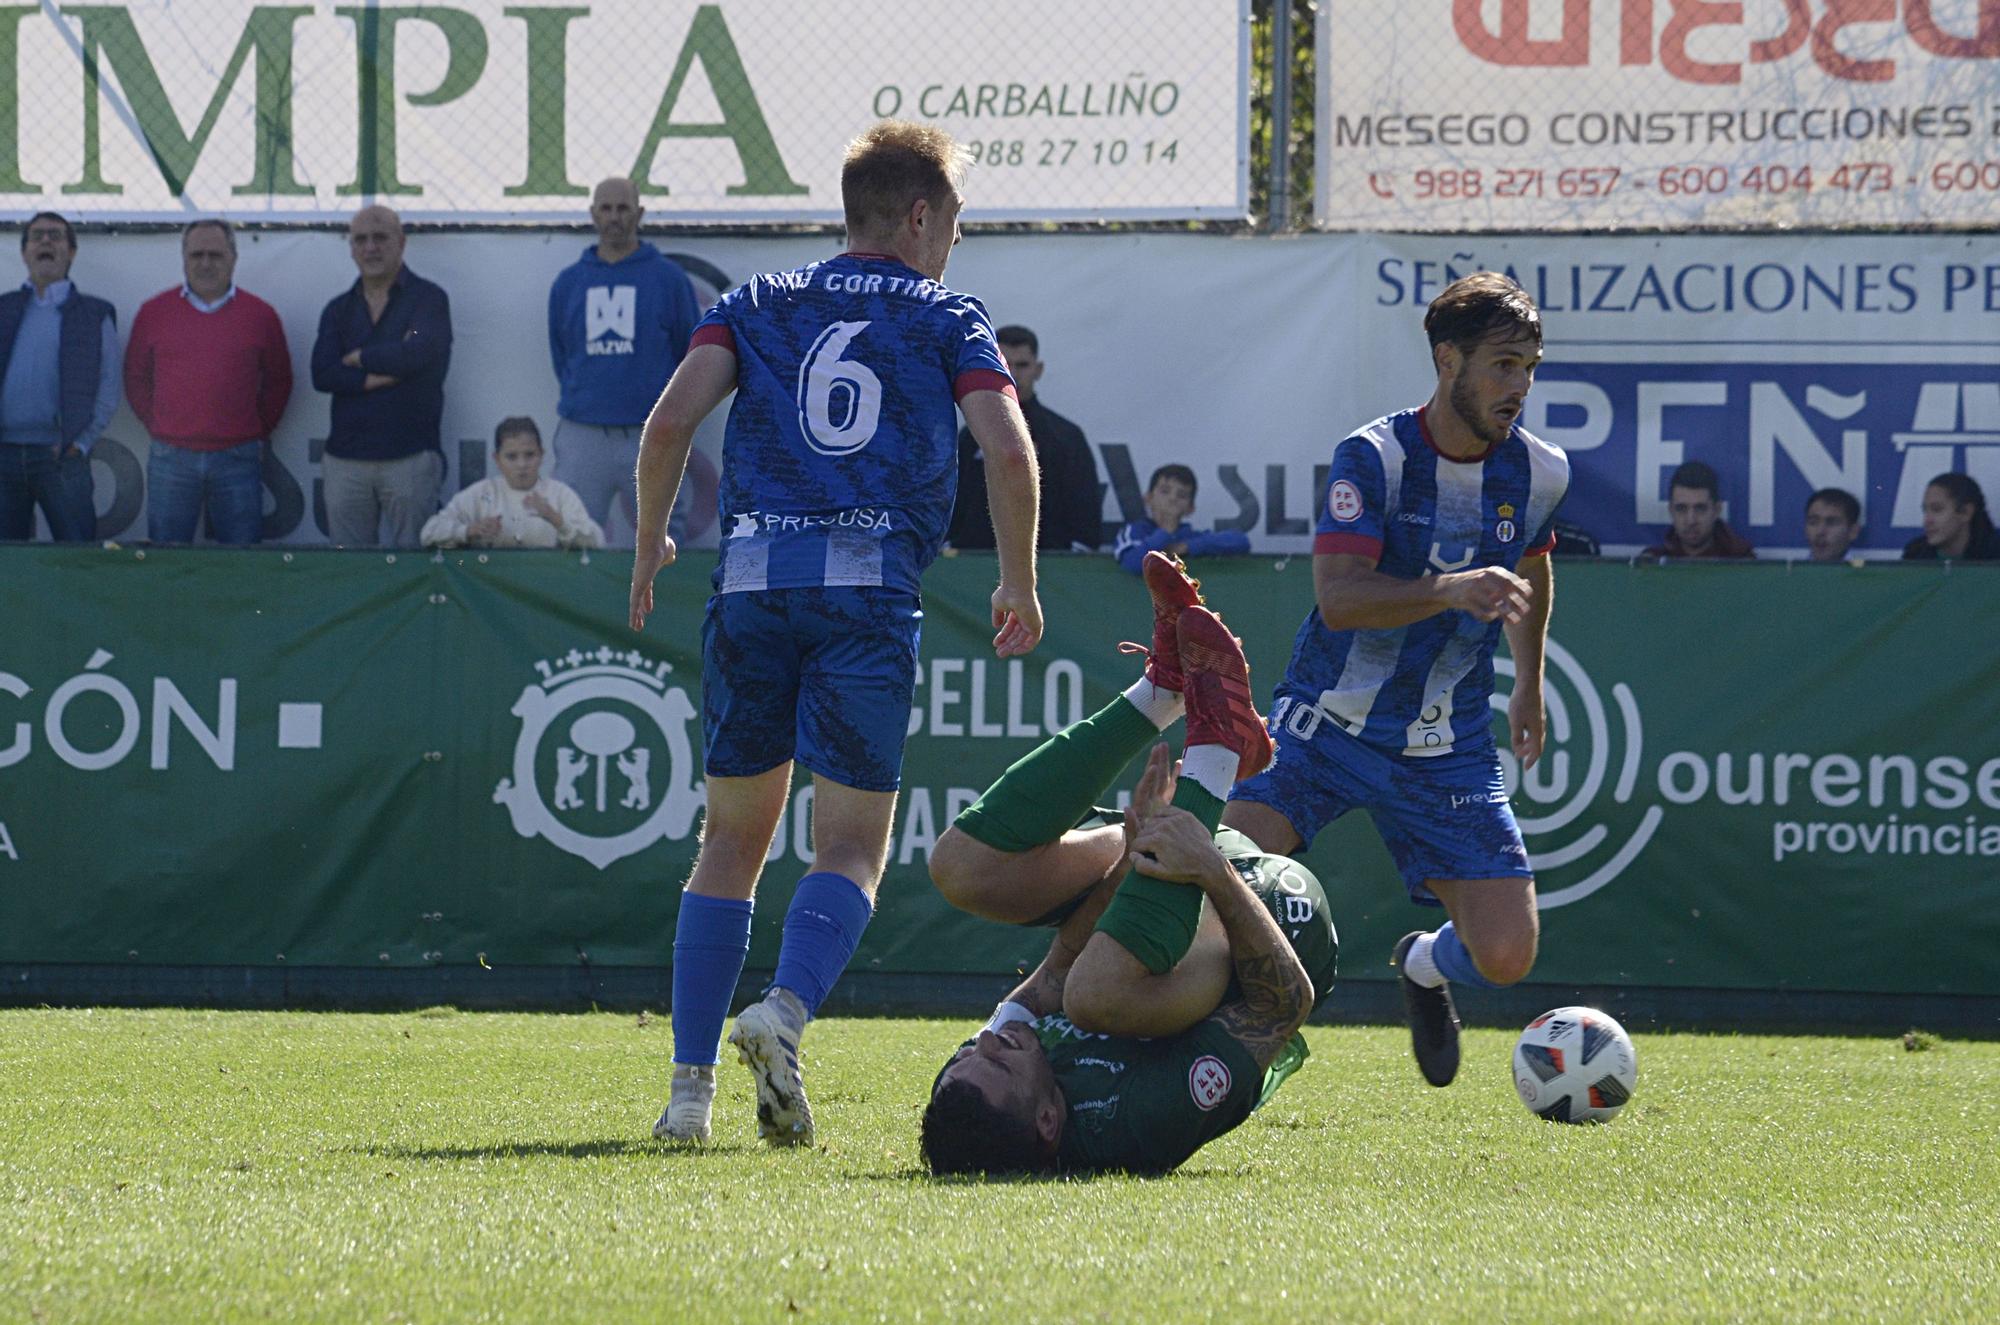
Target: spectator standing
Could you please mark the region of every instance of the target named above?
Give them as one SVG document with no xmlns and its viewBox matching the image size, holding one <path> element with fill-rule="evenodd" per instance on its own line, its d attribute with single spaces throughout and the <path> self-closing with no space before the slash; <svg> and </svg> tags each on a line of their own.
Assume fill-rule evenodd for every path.
<svg viewBox="0 0 2000 1325">
<path fill-rule="evenodd" d="M 1669 495 L 1671 527 L 1663 541 L 1645 550 L 1644 557 L 1686 559 L 1753 559 L 1755 550 L 1748 540 L 1734 531 L 1722 519 L 1718 476 L 1712 467 L 1701 461 L 1688 461 L 1676 468 L 1669 480 Z"/>
<path fill-rule="evenodd" d="M 32 537 L 35 508 L 40 507 L 55 542 L 89 541 L 95 535 L 96 516 L 89 455 L 119 404 L 119 362 L 115 309 L 106 301 L 81 293 L 68 278 L 78 246 L 72 225 L 58 213 L 44 212 L 32 216 L 22 231 L 21 250 L 27 278 L 21 288 L 0 296 L 0 540 L 23 541 Z"/>
<path fill-rule="evenodd" d="M 351 288 L 325 305 L 311 359 L 314 387 L 332 396 L 331 425 L 322 466 L 329 539 L 338 545 L 416 547 L 425 519 L 435 511 L 444 467 L 440 435 L 444 381 L 450 362 L 452 330 L 448 297 L 439 286 L 418 276 L 404 264 L 405 234 L 395 211 L 372 205 L 355 213 L 348 238 L 359 277 Z"/>
<path fill-rule="evenodd" d="M 599 238 L 553 282 L 548 298 L 548 333 L 552 363 L 561 388 L 554 442 L 556 475 L 575 489 L 596 522 L 607 527 L 618 495 L 632 491 L 642 424 L 687 350 L 700 310 L 691 282 L 680 266 L 637 236 L 644 213 L 631 180 L 610 177 L 597 184 L 589 213 Z M 683 485 L 668 530 L 678 543 L 683 539 L 693 485 Z"/>
<path fill-rule="evenodd" d="M 1812 494 L 1805 507 L 1804 530 L 1810 560 L 1816 562 L 1837 562 L 1844 559 L 1861 530 L 1861 510 L 1859 500 L 1851 493 L 1839 488 L 1824 488 Z"/>
<path fill-rule="evenodd" d="M 498 472 L 460 491 L 422 530 L 422 544 L 428 547 L 475 546 L 479 547 L 586 548 L 603 547 L 603 533 L 572 488 L 559 480 L 540 475 L 545 449 L 537 426 L 531 418 L 517 416 L 503 420 L 495 431 L 494 460 Z"/>
<path fill-rule="evenodd" d="M 1015 384 L 1034 447 L 1042 502 L 1037 544 L 1039 550 L 1093 551 L 1102 543 L 1102 502 L 1095 460 L 1082 428 L 1045 405 L 1035 389 L 1045 369 L 1036 334 L 1022 325 L 1001 326 L 995 334 Z M 995 547 L 983 459 L 968 427 L 958 433 L 958 492 L 947 541 L 959 550 L 989 550 Z"/>
<path fill-rule="evenodd" d="M 294 383 L 290 355 L 280 320 L 271 305 L 235 285 L 236 243 L 232 227 L 221 219 L 192 221 L 182 232 L 184 283 L 148 299 L 136 315 L 124 362 L 125 395 L 152 440 L 147 469 L 148 526 L 153 542 L 192 543 L 205 506 L 212 538 L 226 546 L 257 543 L 262 525 L 262 475 L 264 450 L 287 406 Z"/>
<path fill-rule="evenodd" d="M 1146 554 L 1155 550 L 1174 557 L 1246 555 L 1251 548 L 1248 535 L 1237 530 L 1198 531 L 1185 523 L 1195 510 L 1196 476 L 1190 467 L 1177 463 L 1160 466 L 1151 476 L 1143 501 L 1148 516 L 1129 522 L 1120 530 L 1113 551 L 1122 569 L 1140 575 Z"/>
<path fill-rule="evenodd" d="M 1923 534 L 1906 544 L 1902 555 L 1905 560 L 2000 560 L 2000 540 L 1977 481 L 1962 473 L 1948 472 L 1935 477 L 1926 487 L 1922 507 Z"/>
</svg>

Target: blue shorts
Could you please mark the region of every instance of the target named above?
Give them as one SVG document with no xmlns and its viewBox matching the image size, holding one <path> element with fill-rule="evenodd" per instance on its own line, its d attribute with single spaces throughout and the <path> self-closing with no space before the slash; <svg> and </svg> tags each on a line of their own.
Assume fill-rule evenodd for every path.
<svg viewBox="0 0 2000 1325">
<path fill-rule="evenodd" d="M 1489 748 L 1422 758 L 1396 757 L 1359 741 L 1330 720 L 1320 720 L 1315 698 L 1281 689 L 1277 698 L 1293 698 L 1284 722 L 1270 725 L 1279 750 L 1275 763 L 1264 772 L 1235 786 L 1230 798 L 1264 805 L 1284 816 L 1308 846 L 1323 827 L 1353 808 L 1368 809 L 1414 903 L 1439 905 L 1426 880 L 1464 880 L 1533 876 L 1526 850 L 1508 798 L 1496 752 Z"/>
<path fill-rule="evenodd" d="M 745 777 L 760 774 L 794 759 L 814 773 L 863 791 L 897 791 L 916 678 L 922 610 L 914 593 L 876 587 L 810 587 L 716 594 L 709 601 L 702 632 L 704 768 L 708 776 Z"/>
</svg>

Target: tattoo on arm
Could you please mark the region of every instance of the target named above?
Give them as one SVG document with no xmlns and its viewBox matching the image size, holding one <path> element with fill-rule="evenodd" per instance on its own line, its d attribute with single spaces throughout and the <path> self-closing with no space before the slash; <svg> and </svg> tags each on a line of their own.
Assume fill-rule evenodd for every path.
<svg viewBox="0 0 2000 1325">
<path fill-rule="evenodd" d="M 1234 968 L 1243 996 L 1219 1008 L 1214 1016 L 1224 1029 L 1248 1049 L 1260 1068 L 1269 1066 L 1304 1019 L 1314 997 L 1310 981 L 1294 954 L 1287 950 L 1281 955 L 1270 952 L 1237 957 Z"/>
</svg>

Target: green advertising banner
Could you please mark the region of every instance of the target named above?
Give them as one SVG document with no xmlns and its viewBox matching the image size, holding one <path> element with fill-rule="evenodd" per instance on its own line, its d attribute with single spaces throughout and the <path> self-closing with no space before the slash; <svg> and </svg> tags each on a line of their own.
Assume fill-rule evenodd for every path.
<svg viewBox="0 0 2000 1325">
<path fill-rule="evenodd" d="M 0 640 L 0 964 L 515 969 L 664 967 L 701 814 L 699 632 L 711 559 L 693 556 L 662 577 L 659 609 L 643 636 L 623 627 L 629 559 L 618 556 L 13 548 L 0 550 L 11 627 Z M 2000 571 L 1910 566 L 1648 566 L 1561 563 L 1548 665 L 1549 752 L 1514 795 L 1545 906 L 1538 981 L 1608 986 L 1995 996 L 2000 985 Z M 1117 693 L 1137 672 L 1118 641 L 1147 638 L 1151 612 L 1142 587 L 1107 559 L 1048 558 L 1043 567 L 1048 637 L 1029 659 L 996 661 L 989 646 L 990 557 L 946 557 L 931 571 L 904 783 L 879 910 L 851 969 L 890 974 L 1000 974 L 1039 957 L 1046 936 L 959 915 L 928 884 L 927 853 L 954 815 L 1015 757 Z M 1383 979 L 1393 939 L 1435 915 L 1412 908 L 1364 814 L 1322 832 L 1307 857 L 1333 898 L 1350 976 Z M 1307 558 L 1200 566 L 1208 596 L 1246 640 L 1260 694 L 1279 678 L 1312 591 Z M 810 783 L 801 780 L 769 857 L 750 965 L 773 966 L 783 909 L 809 858 Z"/>
</svg>

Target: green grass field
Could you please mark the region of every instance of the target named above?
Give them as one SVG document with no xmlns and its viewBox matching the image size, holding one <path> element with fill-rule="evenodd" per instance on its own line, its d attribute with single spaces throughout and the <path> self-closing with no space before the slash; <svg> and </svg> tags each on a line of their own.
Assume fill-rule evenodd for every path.
<svg viewBox="0 0 2000 1325">
<path fill-rule="evenodd" d="M 1621 1119 L 1598 1129 L 1540 1123 L 1512 1095 L 1506 1033 L 1469 1032 L 1466 1071 L 1449 1091 L 1422 1086 L 1399 1028 L 1312 1028 L 1313 1059 L 1272 1104 L 1165 1180 L 930 1181 L 917 1166 L 917 1104 L 963 1023 L 830 1018 L 807 1038 L 808 1069 L 823 1145 L 810 1153 L 771 1153 L 755 1141 L 747 1073 L 726 1064 L 714 1146 L 670 1152 L 647 1139 L 663 1090 L 671 1035 L 663 1018 L 435 1013 L 398 1015 L 86 1011 L 0 1011 L 0 1321 L 854 1320 L 1873 1321 L 2000 1321 L 2000 1044 L 1948 1042 L 1910 1053 L 1897 1040 L 1639 1035 L 1640 1089 Z"/>
</svg>

